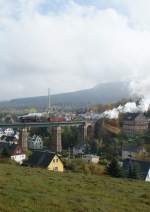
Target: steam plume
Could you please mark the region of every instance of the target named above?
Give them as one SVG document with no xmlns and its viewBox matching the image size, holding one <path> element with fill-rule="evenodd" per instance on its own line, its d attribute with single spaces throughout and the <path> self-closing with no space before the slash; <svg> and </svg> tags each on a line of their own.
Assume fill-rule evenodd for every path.
<svg viewBox="0 0 150 212">
<path fill-rule="evenodd" d="M 103 117 L 106 117 L 110 119 L 117 119 L 120 112 L 121 113 L 137 113 L 142 112 L 140 113 L 146 112 L 148 111 L 149 105 L 149 101 L 145 99 L 142 99 L 139 104 L 137 104 L 134 102 L 129 102 L 124 105 L 125 106 L 120 105 L 120 106 L 111 110 L 108 110 L 103 113 Z"/>
</svg>

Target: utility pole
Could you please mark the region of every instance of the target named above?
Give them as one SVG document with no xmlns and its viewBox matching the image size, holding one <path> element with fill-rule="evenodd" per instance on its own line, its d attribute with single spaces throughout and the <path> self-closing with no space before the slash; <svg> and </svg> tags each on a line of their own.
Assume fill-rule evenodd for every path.
<svg viewBox="0 0 150 212">
<path fill-rule="evenodd" d="M 48 90 L 48 114 L 50 118 L 51 108 L 51 92 L 49 87 Z"/>
</svg>

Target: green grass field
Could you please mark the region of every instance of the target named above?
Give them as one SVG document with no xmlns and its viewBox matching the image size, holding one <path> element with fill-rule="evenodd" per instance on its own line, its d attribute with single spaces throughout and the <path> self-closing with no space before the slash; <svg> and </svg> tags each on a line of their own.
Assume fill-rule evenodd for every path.
<svg viewBox="0 0 150 212">
<path fill-rule="evenodd" d="M 0 164 L 0 212 L 25 212 L 35 211 L 40 212 L 58 211 L 62 212 L 67 211 L 73 211 L 78 212 L 87 211 L 94 212 L 92 211 L 118 212 L 127 211 L 131 212 L 134 211 L 138 212 L 139 211 L 146 212 L 150 211 L 150 183 L 147 183 L 139 181 L 130 181 L 122 179 L 117 179 L 104 176 L 99 176 L 70 173 L 51 173 L 46 170 L 18 166 L 11 164 Z"/>
</svg>

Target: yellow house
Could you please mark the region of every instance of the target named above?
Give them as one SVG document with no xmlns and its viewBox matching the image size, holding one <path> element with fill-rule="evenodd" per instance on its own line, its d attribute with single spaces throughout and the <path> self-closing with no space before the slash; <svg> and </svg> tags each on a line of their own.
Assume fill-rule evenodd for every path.
<svg viewBox="0 0 150 212">
<path fill-rule="evenodd" d="M 52 159 L 48 166 L 48 170 L 51 171 L 56 171 L 63 172 L 64 170 L 64 166 L 62 161 L 61 160 L 58 155 L 55 155 Z"/>
<path fill-rule="evenodd" d="M 37 150 L 35 151 L 34 151 L 32 155 L 31 155 L 26 163 L 28 165 L 33 166 L 31 167 L 36 167 L 47 168 L 49 171 L 62 172 L 64 171 L 64 166 L 62 161 L 58 155 L 47 150 L 43 151 L 41 150 Z"/>
</svg>

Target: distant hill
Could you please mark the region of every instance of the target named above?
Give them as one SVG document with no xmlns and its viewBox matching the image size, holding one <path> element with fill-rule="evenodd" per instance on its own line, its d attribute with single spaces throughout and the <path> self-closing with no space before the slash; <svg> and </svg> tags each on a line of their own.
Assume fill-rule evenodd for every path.
<svg viewBox="0 0 150 212">
<path fill-rule="evenodd" d="M 89 105 L 102 104 L 113 103 L 120 100 L 124 98 L 128 98 L 129 96 L 129 82 L 122 82 L 118 81 L 120 82 L 102 83 L 90 89 L 82 90 L 74 92 L 52 95 L 51 98 L 52 104 L 56 105 L 72 107 L 85 107 Z M 25 98 L 15 99 L 8 101 L 0 102 L 0 107 L 6 107 L 8 108 L 13 107 L 17 108 L 32 107 L 36 107 L 40 108 L 47 107 L 48 103 L 48 97 L 46 96 L 41 96 L 37 97 L 33 97 Z"/>
</svg>

